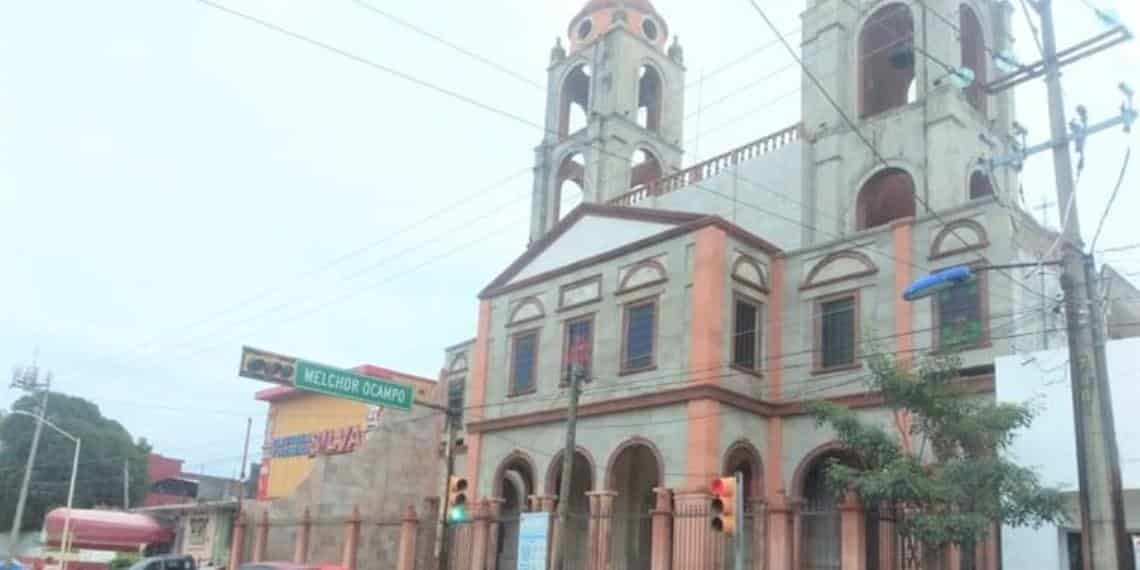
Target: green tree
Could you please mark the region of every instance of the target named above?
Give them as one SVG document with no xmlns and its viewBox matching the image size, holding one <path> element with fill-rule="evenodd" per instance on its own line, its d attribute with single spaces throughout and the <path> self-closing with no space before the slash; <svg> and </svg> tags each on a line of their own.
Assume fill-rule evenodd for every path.
<svg viewBox="0 0 1140 570">
<path fill-rule="evenodd" d="M 121 506 L 123 502 L 124 465 L 129 464 L 131 505 L 139 505 L 147 490 L 147 460 L 150 448 L 145 439 L 133 440 L 131 434 L 118 422 L 103 416 L 95 404 L 84 399 L 54 392 L 49 395 L 47 419 L 82 440 L 74 503 L 76 508 L 88 508 L 98 506 Z M 23 530 L 41 529 L 45 514 L 56 507 L 65 506 L 74 452 L 73 442 L 46 427 L 42 435 L 22 523 Z M 8 414 L 0 418 L 0 504 L 0 528 L 10 528 L 36 421 L 22 414 Z M 13 409 L 35 413 L 39 399 L 37 395 L 24 397 L 13 403 Z"/>
<path fill-rule="evenodd" d="M 1034 470 L 1016 464 L 1004 456 L 1017 430 L 1030 426 L 1035 412 L 1029 405 L 993 402 L 990 398 L 963 395 L 960 386 L 960 358 L 954 354 L 923 357 L 911 368 L 872 348 L 869 360 L 871 389 L 881 391 L 888 406 L 901 426 L 910 425 L 910 449 L 905 448 L 901 439 L 882 426 L 860 419 L 850 410 L 830 402 L 815 403 L 809 406 L 819 425 L 830 426 L 855 460 L 829 463 L 826 472 L 828 484 L 838 492 L 853 492 L 864 505 L 885 507 L 892 513 L 905 545 L 921 545 L 925 556 L 937 557 L 949 545 L 959 545 L 964 553 L 972 552 L 994 523 L 1013 526 L 1034 526 L 1062 523 L 1066 518 L 1058 490 L 1043 486 Z M 963 555 L 963 569 L 973 568 L 975 557 Z M 911 548 L 907 556 L 917 556 L 918 549 Z"/>
</svg>

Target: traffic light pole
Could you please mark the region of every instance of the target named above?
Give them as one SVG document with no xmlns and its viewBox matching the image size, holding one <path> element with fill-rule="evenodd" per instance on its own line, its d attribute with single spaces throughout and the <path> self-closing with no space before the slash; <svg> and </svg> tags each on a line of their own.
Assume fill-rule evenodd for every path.
<svg viewBox="0 0 1140 570">
<path fill-rule="evenodd" d="M 574 457 L 576 450 L 576 428 L 581 382 L 585 373 L 580 363 L 575 363 L 572 368 L 570 383 L 570 389 L 567 413 L 566 441 L 562 459 L 562 470 L 557 508 L 558 532 L 552 547 L 551 570 L 562 570 L 569 532 L 568 528 L 569 508 Z"/>
<path fill-rule="evenodd" d="M 741 523 L 734 534 L 734 570 L 744 570 L 745 541 L 743 529 L 743 525 Z M 736 489 L 735 498 L 736 508 L 735 512 L 740 522 L 744 522 L 744 483 L 742 474 L 739 471 L 734 474 L 736 483 Z M 752 524 L 758 524 L 755 519 Z M 757 512 L 754 516 L 758 516 Z"/>
<path fill-rule="evenodd" d="M 449 508 L 449 485 L 455 469 L 454 444 L 458 431 L 459 422 L 457 417 L 458 411 L 448 408 L 446 413 L 445 420 L 447 426 L 446 430 L 448 434 L 445 446 L 446 462 L 446 467 L 442 485 L 441 504 L 438 526 L 439 538 L 437 542 L 438 548 L 437 556 L 438 564 L 438 570 L 448 570 L 450 551 L 450 539 L 447 526 L 447 519 Z"/>
<path fill-rule="evenodd" d="M 1062 228 L 1065 245 L 1061 280 L 1065 298 L 1068 332 L 1069 358 L 1079 476 L 1083 567 L 1087 570 L 1133 570 L 1135 563 L 1124 524 L 1120 469 L 1103 337 L 1103 314 L 1098 294 L 1097 278 L 1093 253 L 1084 254 L 1077 207 L 1074 195 L 1074 180 L 1069 145 L 1058 142 L 1066 139 L 1068 126 L 1066 122 L 1051 0 L 1037 0 L 1034 4 L 1040 15 L 1043 45 L 1043 57 L 1049 108 L 1054 170 L 1059 204 L 1066 204 L 1070 212 Z"/>
</svg>

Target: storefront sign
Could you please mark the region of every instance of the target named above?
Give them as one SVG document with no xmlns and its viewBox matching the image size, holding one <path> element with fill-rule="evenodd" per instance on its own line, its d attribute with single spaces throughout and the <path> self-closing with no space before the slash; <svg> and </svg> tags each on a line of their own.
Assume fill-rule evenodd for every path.
<svg viewBox="0 0 1140 570">
<path fill-rule="evenodd" d="M 365 429 L 357 425 L 348 427 L 325 430 L 311 434 L 301 434 L 272 439 L 271 457 L 277 459 L 282 458 L 340 454 L 353 452 L 364 440 Z"/>
</svg>

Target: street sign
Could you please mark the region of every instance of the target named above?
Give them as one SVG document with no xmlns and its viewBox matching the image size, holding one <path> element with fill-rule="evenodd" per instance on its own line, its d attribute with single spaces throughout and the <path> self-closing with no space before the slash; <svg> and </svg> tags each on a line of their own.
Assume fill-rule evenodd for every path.
<svg viewBox="0 0 1140 570">
<path fill-rule="evenodd" d="M 385 407 L 411 411 L 414 399 L 414 389 L 408 386 L 336 368 L 326 366 L 298 359 L 296 363 L 295 383 L 296 387 L 304 390 Z"/>
<path fill-rule="evenodd" d="M 388 380 L 361 374 L 296 358 L 243 346 L 242 360 L 239 370 L 239 376 L 273 383 L 293 386 L 299 389 L 339 398 L 348 399 L 386 408 L 410 411 L 413 405 L 415 393 L 412 387 Z"/>
<path fill-rule="evenodd" d="M 551 518 L 548 513 L 521 513 L 520 518 L 517 563 L 517 570 L 545 570 L 547 566 L 548 540 Z"/>
</svg>

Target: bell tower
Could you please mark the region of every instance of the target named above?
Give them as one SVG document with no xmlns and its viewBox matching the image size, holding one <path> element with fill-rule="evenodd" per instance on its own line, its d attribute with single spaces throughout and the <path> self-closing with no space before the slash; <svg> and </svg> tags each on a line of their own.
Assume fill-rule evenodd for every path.
<svg viewBox="0 0 1140 570">
<path fill-rule="evenodd" d="M 648 0 L 592 0 L 570 21 L 567 47 L 560 37 L 551 51 L 545 119 L 546 135 L 536 150 L 536 165 L 532 201 L 531 242 L 541 237 L 580 202 L 606 203 L 681 166 L 684 80 L 683 51 L 675 37 L 670 46 L 668 25 Z"/>
<path fill-rule="evenodd" d="M 1008 134 L 1013 120 L 1013 102 L 1010 93 L 988 94 L 983 86 L 1000 75 L 1001 54 L 1011 45 L 1009 3 L 998 0 L 931 0 L 915 3 L 892 0 L 811 0 L 803 16 L 802 55 L 807 72 L 803 78 L 803 125 L 805 140 L 804 224 L 824 231 L 805 230 L 804 245 L 889 224 L 892 220 L 923 214 L 928 206 L 937 212 L 1016 188 L 1012 173 L 991 174 L 978 164 L 981 157 L 999 153 L 1009 142 Z"/>
</svg>

